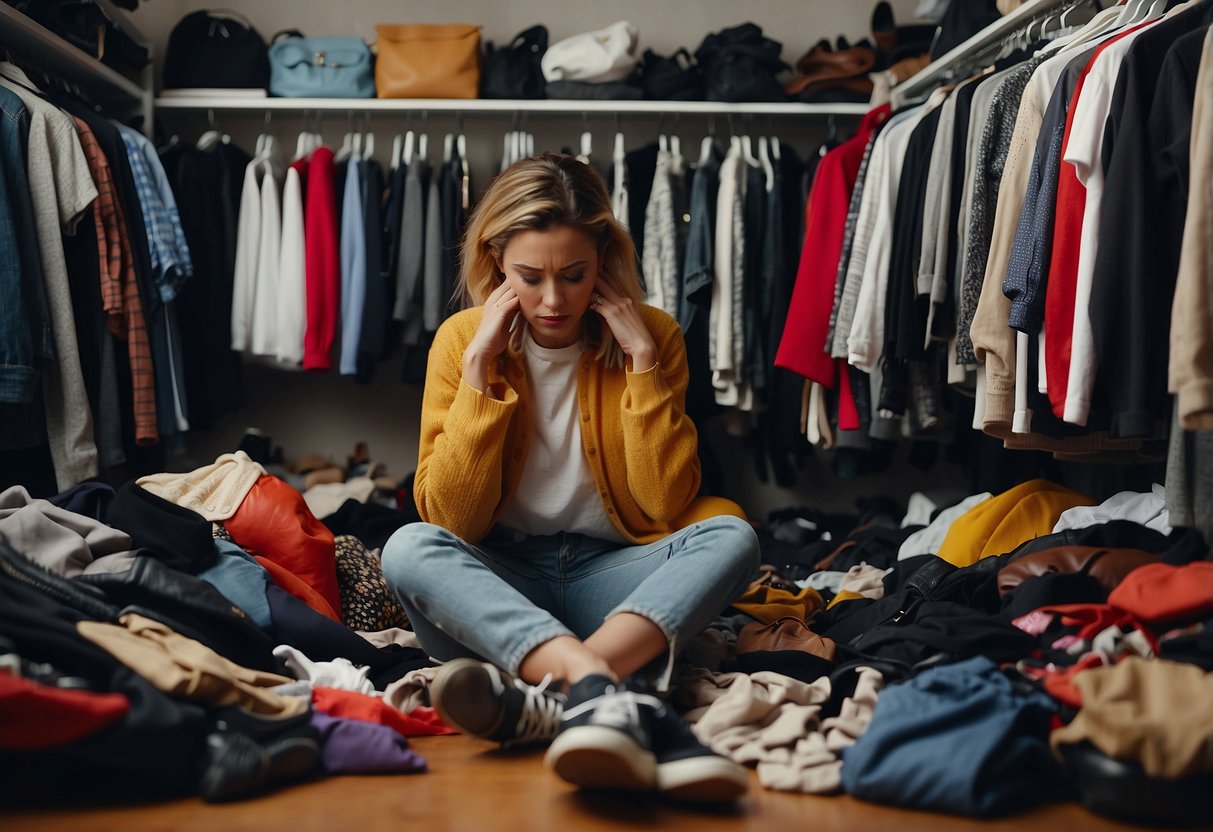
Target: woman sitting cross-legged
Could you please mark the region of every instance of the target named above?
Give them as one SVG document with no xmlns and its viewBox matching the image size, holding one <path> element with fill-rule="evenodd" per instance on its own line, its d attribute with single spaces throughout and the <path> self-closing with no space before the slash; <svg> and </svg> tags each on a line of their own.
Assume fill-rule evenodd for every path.
<svg viewBox="0 0 1213 832">
<path fill-rule="evenodd" d="M 667 688 L 675 655 L 745 590 L 759 564 L 758 539 L 734 503 L 699 496 L 698 431 L 683 409 L 689 369 L 679 325 L 665 312 L 644 304 L 631 237 L 614 218 L 605 184 L 593 169 L 569 156 L 547 154 L 518 162 L 497 177 L 473 213 L 462 249 L 460 291 L 467 307 L 441 325 L 429 353 L 414 496 L 423 522 L 400 528 L 383 549 L 383 570 L 429 655 L 444 662 L 431 687 L 432 702 L 445 721 L 462 731 L 506 743 L 551 741 L 544 761 L 563 779 L 583 787 L 652 791 L 690 800 L 731 801 L 747 789 L 746 770 L 702 746 L 658 691 Z"/>
</svg>

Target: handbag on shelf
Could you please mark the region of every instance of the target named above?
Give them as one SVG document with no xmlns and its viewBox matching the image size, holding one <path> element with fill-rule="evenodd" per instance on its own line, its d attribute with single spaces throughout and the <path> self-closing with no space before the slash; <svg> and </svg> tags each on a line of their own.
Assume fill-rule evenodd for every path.
<svg viewBox="0 0 1213 832">
<path fill-rule="evenodd" d="M 536 25 L 516 35 L 509 44 L 497 49 L 491 42 L 486 45 L 486 54 L 481 79 L 480 96 L 487 99 L 541 99 L 545 97 L 545 81 L 542 70 L 541 61 L 548 47 L 548 31 L 544 25 Z"/>
<path fill-rule="evenodd" d="M 477 97 L 480 79 L 480 27 L 472 24 L 377 24 L 375 79 L 379 97 L 387 99 L 405 98 L 473 99 Z"/>
<path fill-rule="evenodd" d="M 163 83 L 165 89 L 200 88 L 245 88 L 268 89 L 270 73 L 265 40 L 248 20 L 234 12 L 218 10 L 199 10 L 183 17 L 171 32 L 164 58 Z"/>
<path fill-rule="evenodd" d="M 692 101 L 703 100 L 705 94 L 703 74 L 688 51 L 683 47 L 668 57 L 659 55 L 651 50 L 645 50 L 641 66 L 641 84 L 647 98 L 654 100 L 675 101 Z"/>
<path fill-rule="evenodd" d="M 372 55 L 366 43 L 358 37 L 303 37 L 299 32 L 289 31 L 276 34 L 269 49 L 270 81 L 269 91 L 272 96 L 295 98 L 307 97 L 324 98 L 375 98 L 375 86 Z"/>
</svg>

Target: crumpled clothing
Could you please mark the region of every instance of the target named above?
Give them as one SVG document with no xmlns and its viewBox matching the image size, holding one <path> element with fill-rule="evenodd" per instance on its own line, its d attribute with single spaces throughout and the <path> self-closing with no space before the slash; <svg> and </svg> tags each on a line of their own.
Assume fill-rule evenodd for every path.
<svg viewBox="0 0 1213 832">
<path fill-rule="evenodd" d="M 1213 771 L 1213 675 L 1196 666 L 1161 659 L 1153 660 L 1128 656 L 1115 665 L 1084 670 L 1073 677 L 1072 683 L 1082 697 L 1082 709 L 1070 724 L 1051 733 L 1049 740 L 1055 754 L 1064 745 L 1089 741 L 1111 758 L 1136 762 L 1152 777 L 1173 779 Z"/>
<path fill-rule="evenodd" d="M 883 579 L 892 572 L 892 568 L 882 569 L 863 563 L 850 567 L 841 583 L 838 592 L 851 592 L 868 599 L 878 600 L 884 597 L 884 586 Z"/>
<path fill-rule="evenodd" d="M 297 680 L 310 681 L 313 685 L 352 691 L 365 694 L 374 694 L 376 689 L 368 677 L 369 669 L 356 667 L 347 659 L 339 657 L 330 661 L 312 661 L 301 651 L 288 645 L 279 645 L 272 650 L 275 656 L 283 661 L 286 667 Z"/>
<path fill-rule="evenodd" d="M 134 613 L 120 616 L 120 626 L 98 621 L 79 621 L 76 626 L 79 633 L 90 642 L 98 645 L 166 694 L 219 707 L 236 704 L 253 713 L 265 716 L 291 717 L 306 712 L 309 706 L 308 700 L 284 696 L 270 689 L 291 681 L 286 677 L 237 665 L 203 644 L 180 634 L 165 625 Z"/>
<path fill-rule="evenodd" d="M 70 578 L 96 571 L 106 571 L 105 567 L 93 567 L 94 560 L 119 553 L 128 554 L 132 547 L 130 536 L 99 521 L 57 506 L 46 500 L 33 498 L 23 486 L 15 485 L 0 493 L 0 531 L 14 549 L 33 562 L 60 576 Z"/>
<path fill-rule="evenodd" d="M 376 488 L 374 481 L 368 477 L 353 477 L 344 482 L 315 484 L 303 492 L 303 498 L 312 514 L 319 519 L 334 514 L 349 498 L 365 504 L 374 493 Z"/>
<path fill-rule="evenodd" d="M 332 688 L 313 687 L 312 702 L 315 709 L 331 716 L 356 719 L 371 723 L 387 725 L 405 737 L 452 734 L 456 732 L 441 720 L 433 709 L 428 707 L 418 707 L 407 713 L 401 711 L 378 695 L 369 695 Z"/>
<path fill-rule="evenodd" d="M 826 676 L 808 684 L 773 672 L 715 674 L 696 668 L 679 679 L 678 699 L 691 707 L 686 716 L 698 738 L 713 750 L 742 764 L 755 765 L 764 788 L 821 794 L 838 792 L 841 784 L 839 751 L 853 743 L 870 719 L 883 678 L 876 670 L 861 668 L 855 695 L 844 702 L 839 716 L 820 720 L 821 707 L 830 697 L 830 681 Z"/>
<path fill-rule="evenodd" d="M 408 747 L 407 739 L 388 726 L 351 719 L 333 717 L 319 712 L 313 712 L 311 722 L 320 734 L 322 763 L 329 774 L 374 774 L 424 772 L 427 767 L 426 760 Z"/>
<path fill-rule="evenodd" d="M 264 467 L 254 461 L 242 450 L 221 455 L 211 464 L 186 473 L 159 473 L 142 477 L 136 481 L 137 485 L 169 502 L 192 510 L 211 522 L 226 520 L 233 516 L 258 479 L 266 473 Z"/>
<path fill-rule="evenodd" d="M 419 707 L 430 706 L 429 689 L 439 668 L 435 667 L 424 667 L 409 672 L 399 679 L 387 685 L 382 694 L 383 700 L 396 709 L 404 713 L 411 713 Z"/>
</svg>

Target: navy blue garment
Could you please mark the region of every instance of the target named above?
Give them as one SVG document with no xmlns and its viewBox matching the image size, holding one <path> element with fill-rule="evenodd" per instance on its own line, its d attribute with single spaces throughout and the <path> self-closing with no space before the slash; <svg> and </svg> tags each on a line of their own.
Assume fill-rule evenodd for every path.
<svg viewBox="0 0 1213 832">
<path fill-rule="evenodd" d="M 48 499 L 52 504 L 78 514 L 103 522 L 108 523 L 108 509 L 115 496 L 114 488 L 105 483 L 94 481 L 85 481 Z"/>
<path fill-rule="evenodd" d="M 1062 145 L 1069 106 L 1079 77 L 1095 51 L 1092 47 L 1073 59 L 1065 69 L 1046 108 L 1029 175 L 1029 179 L 1007 273 L 1004 282 L 1004 293 L 1012 302 L 1009 320 L 1010 327 L 1031 334 L 1038 333 L 1043 323 L 1045 291 L 1051 254 L 1058 182 L 1061 163 Z"/>
<path fill-rule="evenodd" d="M 987 658 L 977 657 L 964 662 L 930 669 L 904 683 L 890 686 L 881 693 L 871 723 L 855 745 L 843 752 L 842 784 L 846 792 L 859 799 L 883 804 L 976 816 L 994 816 L 1027 809 L 1053 798 L 1063 778 L 1046 741 L 1054 705 L 1045 693 L 1016 686 Z"/>
</svg>

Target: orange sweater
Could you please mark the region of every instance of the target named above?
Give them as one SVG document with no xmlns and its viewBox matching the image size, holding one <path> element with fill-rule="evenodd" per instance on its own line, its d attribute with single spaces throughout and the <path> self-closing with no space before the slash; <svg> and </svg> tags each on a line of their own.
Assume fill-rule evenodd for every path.
<svg viewBox="0 0 1213 832">
<path fill-rule="evenodd" d="M 607 368 L 587 354 L 579 360 L 578 385 L 582 447 L 609 519 L 626 539 L 635 543 L 652 542 L 685 525 L 716 514 L 743 515 L 732 502 L 710 498 L 696 499 L 701 479 L 695 426 L 684 410 L 688 373 L 684 342 L 678 324 L 662 310 L 641 305 L 640 312 L 656 343 L 657 365 L 642 373 Z M 462 358 L 479 325 L 484 310 L 477 306 L 454 315 L 439 328 L 429 354 L 414 494 L 420 517 L 474 543 L 486 535 L 518 488 L 528 448 L 530 396 L 522 357 L 503 355 L 486 380 L 503 398 L 495 399 L 462 382 Z"/>
</svg>

